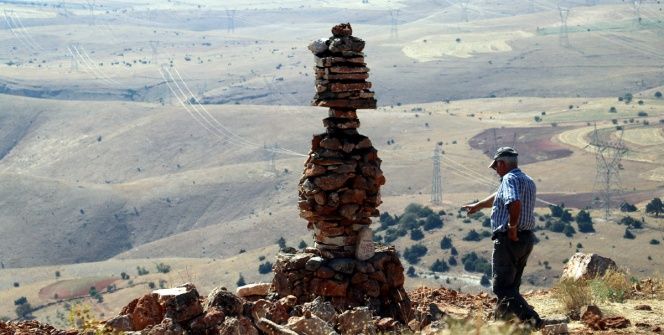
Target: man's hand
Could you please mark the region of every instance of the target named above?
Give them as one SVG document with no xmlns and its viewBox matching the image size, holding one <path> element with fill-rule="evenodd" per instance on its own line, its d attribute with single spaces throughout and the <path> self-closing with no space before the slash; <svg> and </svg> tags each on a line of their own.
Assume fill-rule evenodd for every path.
<svg viewBox="0 0 664 335">
<path fill-rule="evenodd" d="M 516 242 L 520 239 L 518 239 L 517 230 L 517 226 L 512 226 L 508 225 L 507 235 L 510 240 Z"/>
<path fill-rule="evenodd" d="M 478 203 L 472 203 L 474 204 L 470 204 L 462 206 L 462 209 L 464 209 L 467 211 L 467 215 L 470 215 L 478 211 L 480 208 L 478 205 Z"/>
</svg>

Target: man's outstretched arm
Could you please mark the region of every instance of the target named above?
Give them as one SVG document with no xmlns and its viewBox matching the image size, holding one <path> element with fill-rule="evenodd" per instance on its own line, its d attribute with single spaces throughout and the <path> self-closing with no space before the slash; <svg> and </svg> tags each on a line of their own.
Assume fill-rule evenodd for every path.
<svg viewBox="0 0 664 335">
<path fill-rule="evenodd" d="M 497 193 L 494 193 L 482 200 L 475 203 L 470 204 L 462 206 L 462 209 L 466 209 L 469 215 L 474 213 L 482 209 L 486 208 L 490 208 L 493 204 L 496 194 Z"/>
</svg>

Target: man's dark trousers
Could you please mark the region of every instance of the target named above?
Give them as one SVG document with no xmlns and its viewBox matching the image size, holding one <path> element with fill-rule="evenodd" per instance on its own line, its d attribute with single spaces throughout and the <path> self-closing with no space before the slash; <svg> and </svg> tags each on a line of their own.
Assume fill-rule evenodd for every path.
<svg viewBox="0 0 664 335">
<path fill-rule="evenodd" d="M 540 326 L 542 322 L 539 316 L 528 304 L 519 292 L 522 274 L 534 245 L 535 237 L 531 231 L 520 231 L 518 234 L 518 241 L 510 241 L 506 233 L 495 233 L 493 237 L 494 243 L 492 262 L 493 276 L 493 292 L 497 295 L 496 313 L 495 315 L 497 319 L 503 319 L 508 318 L 510 314 L 513 314 L 523 321 L 527 322 L 536 327 Z"/>
</svg>

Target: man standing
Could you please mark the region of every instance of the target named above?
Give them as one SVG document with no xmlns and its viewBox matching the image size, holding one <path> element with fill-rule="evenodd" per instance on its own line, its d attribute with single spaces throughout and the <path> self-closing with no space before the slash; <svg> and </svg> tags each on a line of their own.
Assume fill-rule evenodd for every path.
<svg viewBox="0 0 664 335">
<path fill-rule="evenodd" d="M 491 218 L 492 239 L 494 244 L 492 258 L 492 288 L 497 297 L 495 315 L 496 319 L 504 319 L 513 314 L 524 322 L 528 323 L 537 329 L 541 328 L 543 323 L 540 317 L 528 304 L 519 292 L 522 274 L 534 245 L 535 237 L 532 230 L 535 226 L 534 209 L 536 197 L 536 187 L 534 181 L 518 168 L 517 150 L 510 147 L 502 147 L 497 150 L 489 167 L 495 170 L 501 178 L 501 182 L 496 192 L 488 197 L 478 202 L 463 206 L 470 215 L 484 208 L 492 207 Z"/>
</svg>

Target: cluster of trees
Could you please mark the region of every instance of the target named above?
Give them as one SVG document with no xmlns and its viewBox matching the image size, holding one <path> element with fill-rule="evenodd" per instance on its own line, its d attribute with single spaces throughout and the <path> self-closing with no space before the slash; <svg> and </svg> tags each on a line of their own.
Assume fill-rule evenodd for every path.
<svg viewBox="0 0 664 335">
<path fill-rule="evenodd" d="M 406 247 L 402 255 L 405 260 L 412 264 L 417 264 L 423 256 L 427 253 L 428 249 L 423 245 L 419 244 L 415 244 L 410 247 Z"/>
<path fill-rule="evenodd" d="M 558 233 L 562 233 L 568 237 L 572 237 L 577 231 L 572 227 L 571 222 L 573 221 L 573 217 L 568 209 L 564 209 L 564 204 L 560 205 L 550 205 L 549 208 L 552 214 L 543 216 L 543 218 L 545 221 L 545 228 L 550 231 Z"/>
<path fill-rule="evenodd" d="M 403 215 L 391 215 L 387 212 L 382 213 L 379 220 L 380 225 L 375 232 L 384 232 L 383 237 L 376 235 L 376 240 L 386 243 L 390 243 L 401 237 L 405 236 L 409 234 L 412 240 L 418 241 L 424 238 L 424 232 L 443 227 L 443 221 L 441 215 L 446 214 L 442 211 L 437 213 L 428 207 L 412 203 L 405 208 Z"/>
<path fill-rule="evenodd" d="M 576 222 L 579 232 L 586 233 L 591 233 L 596 231 L 594 230 L 592 218 L 587 210 L 581 210 L 574 217 L 568 208 L 567 210 L 564 204 L 560 205 L 553 205 L 549 206 L 551 213 L 540 217 L 540 220 L 545 222 L 544 228 L 550 231 L 564 234 L 568 237 L 572 237 L 576 233 L 576 229 L 572 226 L 572 222 Z"/>
<path fill-rule="evenodd" d="M 492 270 L 490 262 L 487 259 L 477 255 L 474 251 L 463 256 L 461 260 L 463 264 L 465 270 L 469 272 L 483 273 L 487 276 L 491 276 Z"/>
<path fill-rule="evenodd" d="M 491 237 L 491 232 L 484 230 L 479 233 L 475 230 L 471 229 L 463 239 L 465 241 L 480 241 L 484 238 Z"/>
</svg>

